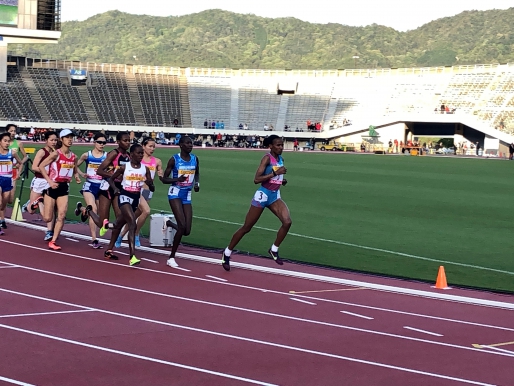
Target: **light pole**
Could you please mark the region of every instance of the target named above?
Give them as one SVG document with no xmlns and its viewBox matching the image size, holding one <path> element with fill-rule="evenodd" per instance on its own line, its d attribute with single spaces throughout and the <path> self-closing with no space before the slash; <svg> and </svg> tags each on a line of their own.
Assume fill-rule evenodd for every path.
<svg viewBox="0 0 514 386">
<path fill-rule="evenodd" d="M 356 69 L 356 62 L 358 58 L 359 60 L 359 56 L 355 55 L 352 57 L 354 60 L 354 69 Z"/>
</svg>

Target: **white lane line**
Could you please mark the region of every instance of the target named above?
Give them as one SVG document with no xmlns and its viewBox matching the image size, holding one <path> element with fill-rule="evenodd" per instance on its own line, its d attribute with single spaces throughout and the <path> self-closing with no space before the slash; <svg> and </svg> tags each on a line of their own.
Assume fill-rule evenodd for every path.
<svg viewBox="0 0 514 386">
<path fill-rule="evenodd" d="M 216 280 L 226 282 L 229 280 L 221 278 L 209 275 L 205 275 L 206 277 Z"/>
<path fill-rule="evenodd" d="M 406 329 L 422 333 L 428 334 L 434 336 L 443 337 L 443 335 L 441 334 L 436 333 L 424 330 L 411 327 L 407 326 L 402 327 L 405 329 Z"/>
<path fill-rule="evenodd" d="M 390 365 L 379 362 L 375 362 L 318 351 L 291 346 L 239 336 L 228 334 L 181 325 L 125 314 L 115 312 L 61 301 L 18 292 L 0 288 L 0 291 L 6 292 L 59 304 L 90 309 L 107 314 L 156 324 L 196 332 L 247 342 L 253 343 L 295 351 L 306 353 L 353 362 L 359 363 L 411 373 L 424 375 L 444 379 L 457 381 L 465 383 L 483 386 L 494 386 L 494 385 L 433 373 L 398 366 Z M 15 327 L 0 325 L 2 327 L 16 330 Z M 489 352 L 478 349 L 474 350 L 483 353 Z M 35 335 L 40 333 L 33 332 Z"/>
<path fill-rule="evenodd" d="M 72 238 L 66 237 L 66 239 L 73 242 L 77 242 L 77 243 L 80 241 Z"/>
<path fill-rule="evenodd" d="M 146 261 L 157 264 L 159 263 L 158 261 L 149 259 L 147 258 L 141 258 L 141 260 Z"/>
<path fill-rule="evenodd" d="M 115 254 L 126 255 L 124 256 L 129 256 L 129 253 L 118 251 L 117 250 Z"/>
<path fill-rule="evenodd" d="M 191 270 L 180 267 L 172 267 L 172 268 L 186 272 L 191 272 Z"/>
<path fill-rule="evenodd" d="M 0 266 L 0 269 L 14 268 L 18 268 L 20 266 L 14 265 L 10 266 Z"/>
<path fill-rule="evenodd" d="M 296 298 L 293 297 L 289 297 L 289 299 L 306 304 L 312 305 L 316 305 L 316 303 L 311 302 Z"/>
<path fill-rule="evenodd" d="M 350 312 L 346 311 L 339 311 L 342 313 L 353 316 L 369 320 L 373 320 L 374 318 Z"/>
<path fill-rule="evenodd" d="M 112 349 L 106 347 L 84 343 L 79 341 L 63 338 L 30 330 L 0 324 L 0 327 L 3 328 L 36 336 L 84 347 L 115 354 L 138 359 L 185 369 L 231 379 L 237 380 L 253 384 L 271 386 L 276 386 L 272 384 L 251 379 L 214 371 L 193 366 L 185 365 L 180 363 L 168 361 L 118 350 Z"/>
<path fill-rule="evenodd" d="M 347 279 L 343 279 L 320 275 L 266 267 L 251 264 L 232 262 L 231 266 L 253 271 L 279 275 L 302 279 L 357 287 L 361 287 L 400 294 L 468 304 L 514 310 L 514 303 L 496 301 L 443 293 L 425 291 L 379 284 L 370 283 Z M 218 265 L 220 262 L 218 258 L 209 258 L 197 255 L 181 253 L 177 253 L 177 256 L 185 259 Z M 5 220 L 10 224 L 36 230 L 43 230 L 47 228 L 24 222 L 20 223 L 7 219 Z M 164 255 L 168 255 L 168 251 L 163 251 L 147 247 L 139 248 L 147 252 Z M 88 241 L 91 237 L 65 231 L 60 234 L 71 236 Z M 42 251 L 47 249 L 35 247 L 0 239 L 0 242 L 8 243 Z M 72 256 L 93 261 L 108 263 L 107 261 L 69 254 L 60 252 L 64 255 Z M 107 244 L 108 240 L 98 239 L 102 243 Z M 501 272 L 514 275 L 514 272 L 501 271 Z M 155 271 L 162 273 L 162 271 Z"/>
<path fill-rule="evenodd" d="M 104 285 L 110 287 L 159 296 L 167 298 L 181 300 L 194 303 L 207 305 L 244 312 L 307 323 L 367 333 L 382 336 L 386 336 L 399 339 L 420 342 L 435 345 L 479 352 L 498 355 L 505 355 L 500 353 L 490 351 L 486 351 L 473 347 L 463 346 L 447 343 L 417 338 L 405 335 L 400 335 L 374 330 L 354 327 L 338 324 L 302 318 L 281 314 L 240 307 L 179 296 L 136 288 L 105 282 L 73 276 L 39 269 L 20 265 L 20 267 L 31 271 L 39 272 L 55 276 L 73 279 L 90 283 Z M 0 291 L 11 293 L 18 293 L 16 291 L 12 291 L 0 288 Z M 32 295 L 21 293 L 20 294 L 32 297 Z M 217 283 L 215 280 L 213 283 Z"/>
<path fill-rule="evenodd" d="M 508 354 L 512 356 L 514 356 L 514 351 L 512 351 L 504 349 L 497 347 L 485 345 L 482 345 L 482 347 L 489 349 L 499 351 Z"/>
<path fill-rule="evenodd" d="M 8 378 L 0 376 L 0 381 L 2 381 L 16 385 L 23 386 L 35 386 L 35 385 L 23 382 Z"/>
<path fill-rule="evenodd" d="M 83 310 L 76 310 L 60 311 L 50 312 L 30 313 L 18 314 L 4 315 L 0 315 L 0 318 L 12 318 L 17 317 L 34 316 L 55 315 L 62 314 L 79 313 L 88 312 L 92 312 L 95 310 L 91 309 L 85 309 Z"/>
<path fill-rule="evenodd" d="M 514 328 L 510 328 L 466 321 L 408 312 L 392 309 L 383 308 L 354 303 L 340 301 L 299 294 L 294 297 L 310 300 L 354 307 L 374 310 L 402 315 L 413 316 L 428 319 L 481 327 L 514 332 Z M 267 292 L 280 295 L 290 296 L 290 293 L 266 289 L 227 282 L 223 282 L 192 276 L 188 276 L 175 273 L 142 267 L 136 269 L 155 273 L 211 283 L 215 283 L 219 285 L 224 285 L 263 292 Z M 115 265 L 125 268 L 134 268 L 127 265 L 108 260 L 93 258 L 54 250 L 53 255 L 58 254 L 98 263 Z M 3 242 L 39 251 L 50 252 L 46 249 L 22 244 L 10 241 L 0 239 L 0 242 Z M 211 260 L 219 266 L 219 259 L 204 258 L 200 256 L 196 260 L 194 255 L 187 255 L 192 256 L 191 260 L 200 261 L 210 263 L 201 259 Z M 461 303 L 477 306 L 484 306 L 484 304 L 473 302 L 474 298 L 466 298 L 472 301 L 458 301 Z M 499 308 L 508 309 L 507 305 L 511 303 L 501 303 L 503 306 L 488 304 L 487 305 Z M 282 275 L 295 277 L 300 279 L 313 280 L 287 274 L 287 270 Z M 12 266 L 21 267 L 15 264 L 0 261 L 2 263 Z M 175 267 L 177 269 L 189 272 L 191 271 L 183 268 Z M 382 290 L 386 292 L 393 292 L 390 290 Z M 266 272 L 256 269 L 257 272 Z M 446 299 L 434 299 L 437 300 L 448 300 Z M 424 295 L 416 295 L 418 296 L 425 297 Z M 388 287 L 392 289 L 397 287 Z M 275 272 L 268 272 L 273 274 Z M 362 282 L 360 284 L 367 284 Z M 323 281 L 322 279 L 317 281 Z"/>
</svg>

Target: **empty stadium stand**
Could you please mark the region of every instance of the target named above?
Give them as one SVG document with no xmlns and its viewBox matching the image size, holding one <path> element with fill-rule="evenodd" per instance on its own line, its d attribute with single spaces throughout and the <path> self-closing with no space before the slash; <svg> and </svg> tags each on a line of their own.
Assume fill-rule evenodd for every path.
<svg viewBox="0 0 514 386">
<path fill-rule="evenodd" d="M 365 126 L 392 115 L 440 113 L 440 105 L 448 106 L 457 113 L 476 119 L 491 128 L 514 134 L 514 64 L 397 69 L 366 69 L 322 71 L 292 70 L 242 70 L 202 68 L 181 68 L 35 60 L 23 58 L 15 58 L 19 66 L 9 66 L 7 83 L 0 85 L 0 119 L 111 125 L 162 127 L 180 126 L 202 128 L 205 120 L 223 122 L 226 129 L 238 129 L 240 124 L 246 124 L 250 130 L 262 130 L 265 125 L 277 131 L 283 130 L 285 125 L 291 128 L 305 130 L 306 121 L 321 122 L 323 130 L 342 128 L 349 121 Z M 72 85 L 68 73 L 71 68 L 87 69 L 89 75 L 86 83 Z"/>
</svg>

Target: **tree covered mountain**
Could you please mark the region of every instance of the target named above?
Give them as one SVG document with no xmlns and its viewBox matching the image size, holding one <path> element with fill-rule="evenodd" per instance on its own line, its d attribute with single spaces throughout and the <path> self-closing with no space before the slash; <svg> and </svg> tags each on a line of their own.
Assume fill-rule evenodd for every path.
<svg viewBox="0 0 514 386">
<path fill-rule="evenodd" d="M 415 30 L 400 32 L 388 27 L 375 24 L 364 27 L 354 27 L 331 23 L 327 24 L 314 24 L 293 18 L 264 18 L 249 14 L 245 15 L 219 10 L 213 10 L 177 17 L 158 17 L 142 15 L 135 15 L 114 11 L 96 15 L 82 22 L 72 21 L 63 23 L 62 37 L 57 45 L 13 45 L 9 50 L 29 56 L 37 55 L 46 58 L 112 63 L 135 63 L 135 55 L 139 64 L 152 65 L 193 67 L 326 69 L 359 68 L 433 66 L 462 64 L 514 62 L 514 7 L 506 10 L 466 11 L 455 16 L 435 20 Z M 351 59 L 354 55 L 359 56 L 358 60 Z"/>
</svg>

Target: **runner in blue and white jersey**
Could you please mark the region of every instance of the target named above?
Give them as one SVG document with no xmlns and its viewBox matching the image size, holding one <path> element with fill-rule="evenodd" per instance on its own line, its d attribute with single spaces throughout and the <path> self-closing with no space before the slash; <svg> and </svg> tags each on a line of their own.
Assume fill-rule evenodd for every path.
<svg viewBox="0 0 514 386">
<path fill-rule="evenodd" d="M 108 182 L 99 175 L 97 173 L 98 168 L 105 159 L 108 154 L 103 150 L 107 142 L 105 135 L 101 133 L 97 133 L 94 137 L 95 144 L 93 149 L 83 154 L 77 161 L 77 168 L 85 161 L 86 167 L 86 172 L 79 171 L 82 177 L 87 178 L 81 191 L 87 206 L 91 206 L 91 209 L 96 213 L 98 209 L 100 193 L 103 190 L 108 190 L 109 186 Z M 90 217 L 89 222 L 92 240 L 91 246 L 96 249 L 102 248 L 97 239 L 97 226 Z M 80 215 L 84 222 L 88 217 L 81 202 L 78 202 L 75 211 L 75 215 Z"/>
<path fill-rule="evenodd" d="M 192 225 L 192 215 L 191 194 L 193 189 L 198 193 L 200 186 L 199 161 L 197 156 L 192 153 L 193 145 L 191 137 L 185 136 L 181 136 L 179 141 L 180 153 L 171 157 L 163 174 L 160 178 L 161 182 L 165 184 L 171 184 L 168 193 L 168 198 L 170 206 L 176 221 L 176 225 L 168 220 L 167 225 L 176 229 L 176 233 L 173 242 L 171 253 L 167 261 L 167 265 L 171 267 L 179 267 L 175 260 L 175 255 L 182 238 L 190 234 Z"/>
</svg>

